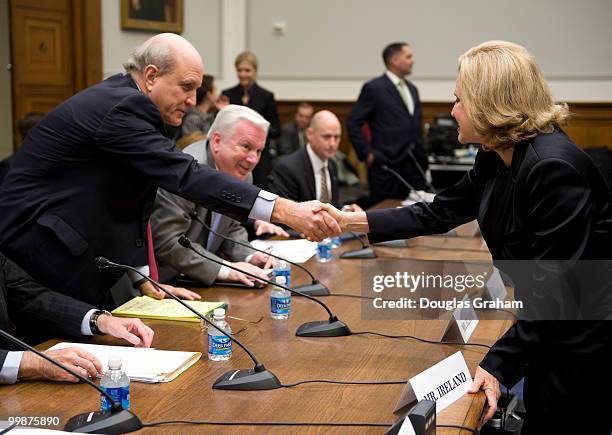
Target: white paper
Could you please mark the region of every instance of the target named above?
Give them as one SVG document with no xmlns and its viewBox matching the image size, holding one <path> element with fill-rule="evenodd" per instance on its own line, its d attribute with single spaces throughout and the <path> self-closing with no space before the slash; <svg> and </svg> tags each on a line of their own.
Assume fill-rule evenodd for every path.
<svg viewBox="0 0 612 435">
<path fill-rule="evenodd" d="M 503 280 L 498 269 L 494 267 L 494 270 L 487 282 L 485 284 L 491 300 L 498 300 L 505 301 L 507 294 L 507 290 L 503 282 Z"/>
<path fill-rule="evenodd" d="M 398 435 L 416 435 L 414 428 L 408 416 L 406 416 L 402 425 L 399 430 Z"/>
<path fill-rule="evenodd" d="M 296 263 L 303 263 L 307 261 L 316 254 L 317 244 L 316 242 L 312 242 L 305 239 L 289 240 L 261 240 L 257 239 L 252 241 L 251 244 L 258 249 L 265 250 L 271 247 L 274 252 L 274 254 Z"/>
<path fill-rule="evenodd" d="M 195 354 L 194 352 L 168 351 L 163 351 L 150 348 L 140 348 L 125 346 L 111 346 L 77 343 L 67 343 L 65 342 L 56 344 L 50 350 L 62 349 L 69 347 L 79 347 L 93 354 L 102 363 L 105 370 L 107 369 L 108 360 L 111 355 L 120 355 L 122 359 L 122 369 L 132 381 L 147 382 L 159 382 L 163 379 L 165 374 L 174 372 Z"/>
<path fill-rule="evenodd" d="M 458 308 L 453 312 L 453 316 L 456 322 L 460 332 L 462 338 L 464 343 L 467 343 L 475 330 L 477 325 L 479 321 L 476 313 L 470 300 L 467 295 L 463 299 L 463 301 L 469 301 L 469 308 Z"/>
<path fill-rule="evenodd" d="M 462 353 L 459 351 L 429 368 L 409 380 L 418 401 L 426 399 L 436 401 L 436 413 L 440 412 L 461 397 L 466 393 L 472 381 L 468 368 Z"/>
</svg>

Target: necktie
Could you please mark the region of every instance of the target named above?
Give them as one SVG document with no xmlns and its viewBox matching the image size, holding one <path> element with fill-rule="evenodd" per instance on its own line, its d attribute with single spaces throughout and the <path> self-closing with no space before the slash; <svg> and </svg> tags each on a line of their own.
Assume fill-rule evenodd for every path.
<svg viewBox="0 0 612 435">
<path fill-rule="evenodd" d="M 212 215 L 211 220 L 210 227 L 213 231 L 217 231 L 217 230 L 219 226 L 220 219 L 222 215 L 218 213 L 214 212 L 210 212 Z M 209 251 L 213 253 L 211 249 L 213 247 L 214 243 L 216 240 L 216 235 L 211 231 L 209 233 L 206 248 Z"/>
<path fill-rule="evenodd" d="M 158 271 L 155 258 L 153 242 L 152 235 L 152 231 L 150 219 L 147 225 L 147 248 L 149 271 L 149 275 L 152 280 L 158 281 L 159 279 Z"/>
<path fill-rule="evenodd" d="M 327 166 L 323 166 L 321 169 L 321 186 L 320 201 L 323 203 L 329 203 L 331 198 L 330 197 L 328 185 L 327 180 Z"/>
<path fill-rule="evenodd" d="M 402 79 L 400 81 L 397 86 L 401 97 L 405 103 L 406 107 L 411 114 L 413 113 L 412 100 L 409 98 L 405 83 Z"/>
</svg>

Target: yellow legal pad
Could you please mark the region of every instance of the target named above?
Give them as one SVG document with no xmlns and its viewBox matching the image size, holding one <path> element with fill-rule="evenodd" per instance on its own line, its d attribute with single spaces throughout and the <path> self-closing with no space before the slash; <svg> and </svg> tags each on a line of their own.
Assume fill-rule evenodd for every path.
<svg viewBox="0 0 612 435">
<path fill-rule="evenodd" d="M 111 314 L 122 317 L 133 317 L 150 319 L 169 320 L 189 322 L 199 322 L 200 320 L 197 316 L 174 299 L 165 299 L 159 300 L 146 296 L 136 297 L 113 310 Z M 228 307 L 225 302 L 184 301 L 188 305 L 200 313 L 205 315 L 220 307 Z"/>
</svg>

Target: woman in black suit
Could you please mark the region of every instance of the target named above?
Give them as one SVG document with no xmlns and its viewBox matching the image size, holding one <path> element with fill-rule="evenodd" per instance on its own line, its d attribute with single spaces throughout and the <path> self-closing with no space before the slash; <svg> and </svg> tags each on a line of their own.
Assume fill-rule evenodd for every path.
<svg viewBox="0 0 612 435">
<path fill-rule="evenodd" d="M 258 67 L 258 60 L 254 53 L 248 51 L 244 51 L 237 56 L 235 60 L 235 65 L 239 82 L 236 86 L 223 91 L 222 94 L 228 96 L 230 104 L 234 104 L 247 106 L 262 115 L 270 124 L 266 145 L 262 153 L 259 163 L 253 171 L 253 183 L 258 186 L 264 188 L 266 187 L 267 177 L 272 168 L 272 161 L 270 153 L 270 139 L 276 139 L 280 136 L 281 130 L 277 110 L 275 98 L 273 93 L 259 86 L 256 82 L 256 78 Z"/>
<path fill-rule="evenodd" d="M 612 422 L 607 406 L 612 388 L 611 364 L 612 334 L 610 323 L 602 320 L 612 318 L 610 250 L 612 243 L 612 199 L 603 178 L 590 158 L 559 129 L 568 117 L 567 105 L 556 104 L 533 56 L 524 47 L 504 41 L 490 41 L 470 49 L 459 58 L 459 71 L 452 114 L 458 121 L 459 142 L 481 144 L 474 166 L 458 184 L 438 194 L 431 205 L 417 204 L 405 208 L 369 211 L 364 213 L 333 213 L 344 230 L 367 231 L 372 242 L 446 232 L 456 226 L 477 219 L 483 236 L 497 265 L 502 260 L 511 260 L 509 273 L 515 284 L 515 292 L 520 297 L 525 276 L 550 278 L 536 284 L 545 289 L 552 278 L 564 279 L 568 266 L 575 272 L 595 267 L 599 272 L 587 274 L 600 285 L 584 287 L 585 274 L 572 276 L 584 282 L 571 282 L 570 293 L 577 304 L 556 305 L 559 291 L 568 287 L 549 286 L 549 299 L 540 307 L 549 310 L 545 315 L 517 321 L 494 345 L 477 368 L 470 392 L 484 389 L 490 407 L 481 420 L 481 424 L 493 416 L 500 393 L 499 382 L 509 387 L 525 377 L 526 428 L 531 433 L 571 433 L 610 434 Z M 558 321 L 563 318 L 583 320 Z"/>
</svg>

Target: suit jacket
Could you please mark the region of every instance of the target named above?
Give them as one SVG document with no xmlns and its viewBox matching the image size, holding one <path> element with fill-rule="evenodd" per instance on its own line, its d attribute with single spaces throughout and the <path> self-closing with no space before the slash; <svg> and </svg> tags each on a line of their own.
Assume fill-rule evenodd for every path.
<svg viewBox="0 0 612 435">
<path fill-rule="evenodd" d="M 162 116 L 152 100 L 141 93 L 130 75 L 118 74 L 71 97 L 49 113 L 27 136 L 20 150 L 16 153 L 0 190 L 0 248 L 43 285 L 97 306 L 108 308 L 114 306 L 108 290 L 118 279 L 117 273 L 97 271 L 93 261 L 96 256 L 104 256 L 114 261 L 130 265 L 147 265 L 146 228 L 158 187 L 205 204 L 212 209 L 241 220 L 246 219 L 260 190 L 197 163 L 190 155 L 180 152 L 165 135 Z"/>
<path fill-rule="evenodd" d="M 307 148 L 303 147 L 289 155 L 282 157 L 277 163 L 268 180 L 268 190 L 284 197 L 300 202 L 313 200 L 317 199 L 316 194 L 316 187 L 313 167 L 307 152 Z M 336 164 L 333 160 L 328 160 L 328 168 L 331 181 L 332 203 L 334 206 L 338 206 L 339 200 L 339 186 L 337 174 L 338 172 Z"/>
<path fill-rule="evenodd" d="M 278 152 L 279 156 L 284 155 L 290 154 L 299 149 L 301 146 L 299 138 L 299 130 L 296 122 L 293 120 L 284 124 L 281 129 L 281 136 L 278 145 Z M 305 131 L 304 134 L 304 140 L 308 140 L 305 137 Z"/>
<path fill-rule="evenodd" d="M 19 267 L 0 253 L 0 329 L 9 331 L 11 322 L 15 323 L 19 334 L 22 326 L 42 330 L 51 330 L 74 337 L 81 337 L 81 322 L 86 313 L 94 307 L 41 286 L 33 280 Z M 22 350 L 11 343 L 0 339 L 0 368 L 3 364 L 8 350 Z"/>
<path fill-rule="evenodd" d="M 549 134 L 541 134 L 532 140 L 515 145 L 511 168 L 506 168 L 495 152 L 479 152 L 474 166 L 458 184 L 438 194 L 429 209 L 421 204 L 403 208 L 367 212 L 371 242 L 444 232 L 476 218 L 494 260 L 563 260 L 566 267 L 593 263 L 607 269 L 599 276 L 610 285 L 610 261 L 576 263 L 576 260 L 605 260 L 611 257 L 609 249 L 612 243 L 612 197 L 592 160 L 559 130 Z M 531 414 L 530 427 L 537 431 L 551 424 L 567 424 L 562 414 L 594 404 L 607 403 L 601 396 L 609 391 L 612 381 L 608 373 L 612 351 L 612 323 L 603 321 L 587 321 L 539 322 L 519 320 L 488 352 L 480 365 L 508 386 L 513 386 L 525 373 L 525 401 Z M 556 274 L 564 273 L 549 269 L 539 269 L 535 285 Z M 610 287 L 598 303 L 610 313 Z M 586 304 L 594 295 L 587 288 L 576 300 Z M 502 191 L 495 187 L 500 181 L 507 183 Z M 589 402 L 581 401 L 585 394 L 589 394 Z"/>
<path fill-rule="evenodd" d="M 408 187 L 389 172 L 383 169 L 383 164 L 396 171 L 416 189 L 425 189 L 427 185 L 423 172 L 428 168 L 427 155 L 422 141 L 421 106 L 417 88 L 408 81 L 404 80 L 414 102 L 414 112 L 410 114 L 397 88 L 387 75 L 383 75 L 365 84 L 347 119 L 347 127 L 349 138 L 359 158 L 363 161 L 370 152 L 375 156 L 374 162 L 368 169 L 368 180 L 370 191 L 370 202 L 375 203 L 387 198 L 405 198 L 409 192 Z M 366 122 L 371 133 L 371 144 L 366 138 L 362 129 Z"/>
<path fill-rule="evenodd" d="M 211 210 L 159 188 L 151 218 L 155 252 L 161 280 L 165 282 L 177 278 L 181 273 L 190 278 L 208 286 L 214 282 L 221 266 L 205 259 L 178 244 L 178 238 L 185 233 L 193 242 L 194 247 L 201 251 L 206 251 L 209 232 L 197 221 L 210 222 Z M 253 251 L 238 244 L 227 241 L 219 237 L 215 237 L 209 251 L 213 257 L 221 261 L 222 259 L 214 254 L 220 251 L 231 261 L 243 261 Z M 229 237 L 248 243 L 247 231 L 237 221 L 225 216 L 220 217 L 216 231 Z M 214 169 L 214 161 L 209 149 L 207 141 L 198 141 L 185 148 L 184 152 L 193 156 L 197 161 Z M 196 213 L 197 219 L 193 218 Z"/>
</svg>

